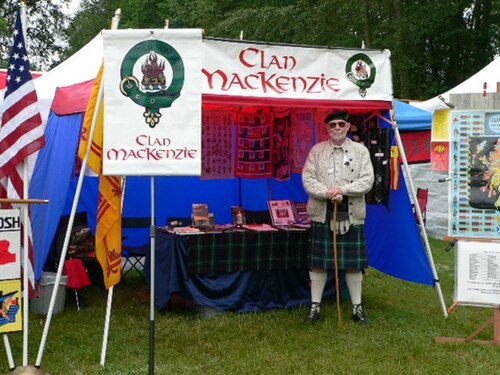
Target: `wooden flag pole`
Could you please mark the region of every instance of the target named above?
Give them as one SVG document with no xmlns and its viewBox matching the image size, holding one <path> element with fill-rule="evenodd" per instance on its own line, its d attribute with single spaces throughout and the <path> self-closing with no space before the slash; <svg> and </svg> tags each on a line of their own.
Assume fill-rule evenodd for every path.
<svg viewBox="0 0 500 375">
<path fill-rule="evenodd" d="M 333 203 L 333 223 L 332 227 L 333 237 L 334 264 L 335 280 L 335 287 L 337 308 L 338 318 L 338 328 L 341 329 L 342 327 L 342 315 L 340 303 L 340 292 L 339 279 L 338 260 L 337 241 L 336 236 L 337 216 L 338 202 L 336 199 Z"/>
</svg>

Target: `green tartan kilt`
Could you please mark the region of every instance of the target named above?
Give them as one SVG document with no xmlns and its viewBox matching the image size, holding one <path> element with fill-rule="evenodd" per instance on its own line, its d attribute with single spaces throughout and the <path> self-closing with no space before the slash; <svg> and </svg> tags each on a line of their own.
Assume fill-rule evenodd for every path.
<svg viewBox="0 0 500 375">
<path fill-rule="evenodd" d="M 351 225 L 347 233 L 341 235 L 337 234 L 336 239 L 337 244 L 338 266 L 339 270 L 357 269 L 362 270 L 366 269 L 368 265 L 365 237 L 364 225 Z M 311 246 L 309 254 L 309 262 L 310 268 L 335 269 L 334 259 L 333 234 L 330 228 L 330 220 L 328 216 L 325 224 L 318 222 L 312 222 L 311 233 Z"/>
</svg>

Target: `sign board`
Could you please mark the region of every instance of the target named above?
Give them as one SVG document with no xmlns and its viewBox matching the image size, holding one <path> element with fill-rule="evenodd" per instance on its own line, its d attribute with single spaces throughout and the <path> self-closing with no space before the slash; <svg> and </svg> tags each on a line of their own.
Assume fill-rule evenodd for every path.
<svg viewBox="0 0 500 375">
<path fill-rule="evenodd" d="M 203 42 L 203 51 L 204 59 L 202 73 L 204 94 L 224 95 L 244 97 L 331 100 L 392 100 L 392 82 L 390 52 L 385 50 L 318 48 L 318 47 L 241 42 L 208 39 Z"/>
<path fill-rule="evenodd" d="M 107 30 L 103 31 L 104 49 L 104 117 L 103 148 L 103 174 L 108 175 L 164 175 L 197 176 L 201 175 L 201 72 L 202 50 L 201 30 L 195 29 L 177 30 L 162 29 L 158 30 Z"/>
<path fill-rule="evenodd" d="M 21 291 L 21 257 L 20 253 L 21 221 L 19 209 L 6 209 L 0 211 L 0 333 L 18 332 L 22 330 Z"/>
<path fill-rule="evenodd" d="M 463 241 L 458 241 L 456 249 L 455 270 L 455 301 L 467 305 L 489 306 L 496 307 L 500 307 L 500 242 Z"/>
</svg>

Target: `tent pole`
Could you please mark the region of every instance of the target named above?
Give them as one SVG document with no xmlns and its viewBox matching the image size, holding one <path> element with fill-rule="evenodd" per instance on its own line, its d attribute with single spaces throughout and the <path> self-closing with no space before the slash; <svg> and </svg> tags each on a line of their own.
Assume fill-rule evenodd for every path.
<svg viewBox="0 0 500 375">
<path fill-rule="evenodd" d="M 154 361 L 155 327 L 155 310 L 154 312 L 155 304 L 155 245 L 156 241 L 155 214 L 155 177 L 151 175 L 151 216 L 150 239 L 150 319 L 149 342 L 149 374 L 154 375 Z"/>
<path fill-rule="evenodd" d="M 406 173 L 413 202 L 416 202 L 415 208 L 422 233 L 428 259 L 430 263 L 438 296 L 444 317 L 447 318 L 448 314 L 435 266 L 427 234 L 423 220 L 423 216 L 420 208 L 413 183 L 410 172 L 405 152 L 395 118 L 392 116 L 392 124 L 398 146 L 400 151 L 404 169 Z"/>
<path fill-rule="evenodd" d="M 52 293 L 47 316 L 37 357 L 35 366 L 39 367 L 41 363 L 48 333 L 53 313 L 53 311 L 57 294 L 62 273 L 64 262 L 67 252 L 72 229 L 77 208 L 82 187 L 91 147 L 92 142 L 90 141 L 87 145 L 86 153 L 82 163 L 76 190 L 71 210 L 67 228 L 58 266 L 54 287 Z M 104 86 L 102 84 L 99 89 L 98 96 L 90 130 L 89 139 L 93 140 L 99 109 L 102 103 Z"/>
</svg>

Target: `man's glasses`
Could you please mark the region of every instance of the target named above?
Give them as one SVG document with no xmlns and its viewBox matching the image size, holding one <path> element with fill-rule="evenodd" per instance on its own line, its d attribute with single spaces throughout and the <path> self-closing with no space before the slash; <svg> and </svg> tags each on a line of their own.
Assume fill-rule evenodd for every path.
<svg viewBox="0 0 500 375">
<path fill-rule="evenodd" d="M 344 121 L 341 121 L 337 122 L 329 122 L 328 125 L 330 129 L 333 129 L 337 127 L 338 126 L 340 128 L 344 128 L 347 124 L 348 123 Z"/>
</svg>

